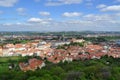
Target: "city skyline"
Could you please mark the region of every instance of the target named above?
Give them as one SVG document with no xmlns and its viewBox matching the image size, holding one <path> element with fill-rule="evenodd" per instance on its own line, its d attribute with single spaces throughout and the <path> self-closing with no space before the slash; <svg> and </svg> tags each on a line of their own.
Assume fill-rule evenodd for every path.
<svg viewBox="0 0 120 80">
<path fill-rule="evenodd" d="M 120 0 L 1 0 L 0 3 L 0 31 L 120 31 Z"/>
</svg>

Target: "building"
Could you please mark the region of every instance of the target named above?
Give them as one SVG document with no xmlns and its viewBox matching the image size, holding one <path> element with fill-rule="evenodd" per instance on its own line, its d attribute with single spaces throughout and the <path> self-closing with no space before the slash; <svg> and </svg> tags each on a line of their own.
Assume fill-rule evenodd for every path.
<svg viewBox="0 0 120 80">
<path fill-rule="evenodd" d="M 0 56 L 4 55 L 3 54 L 3 49 L 0 45 Z"/>
<path fill-rule="evenodd" d="M 44 61 L 36 59 L 37 58 L 32 58 L 34 59 L 30 59 L 29 58 L 28 63 L 22 63 L 24 62 L 20 63 L 19 62 L 19 66 L 21 70 L 25 72 L 30 70 L 34 71 L 39 68 L 41 69 L 41 68 L 45 66 L 45 65 Z"/>
<path fill-rule="evenodd" d="M 81 43 L 85 41 L 84 39 L 77 39 L 73 38 L 71 42 L 72 42 L 75 43 L 73 42 Z"/>
</svg>

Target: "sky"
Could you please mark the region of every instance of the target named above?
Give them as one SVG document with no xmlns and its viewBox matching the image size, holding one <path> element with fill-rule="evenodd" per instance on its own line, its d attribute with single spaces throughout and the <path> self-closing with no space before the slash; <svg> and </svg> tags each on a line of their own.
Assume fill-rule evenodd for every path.
<svg viewBox="0 0 120 80">
<path fill-rule="evenodd" d="M 120 31 L 120 0 L 0 0 L 0 31 L 37 31 L 41 32 L 48 31 Z"/>
</svg>

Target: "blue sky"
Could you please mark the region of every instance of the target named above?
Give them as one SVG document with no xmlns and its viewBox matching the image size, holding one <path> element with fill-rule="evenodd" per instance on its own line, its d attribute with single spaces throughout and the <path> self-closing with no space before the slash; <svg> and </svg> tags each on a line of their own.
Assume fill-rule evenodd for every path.
<svg viewBox="0 0 120 80">
<path fill-rule="evenodd" d="M 120 31 L 120 0 L 0 0 L 0 31 L 89 31 Z"/>
</svg>

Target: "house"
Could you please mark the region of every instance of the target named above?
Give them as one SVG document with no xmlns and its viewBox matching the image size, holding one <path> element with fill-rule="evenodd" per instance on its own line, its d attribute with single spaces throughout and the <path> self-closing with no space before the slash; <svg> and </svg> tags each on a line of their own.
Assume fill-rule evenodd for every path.
<svg viewBox="0 0 120 80">
<path fill-rule="evenodd" d="M 19 66 L 21 70 L 25 72 L 30 70 L 30 68 L 28 64 L 29 63 L 19 63 Z"/>
<path fill-rule="evenodd" d="M 42 50 L 47 49 L 51 47 L 51 44 L 49 43 L 45 43 L 47 44 L 38 45 L 38 49 Z"/>
<path fill-rule="evenodd" d="M 3 54 L 3 49 L 0 45 L 0 56 L 4 55 Z"/>
<path fill-rule="evenodd" d="M 51 47 L 56 48 L 59 46 L 66 44 L 70 44 L 70 41 L 56 41 L 52 42 L 52 43 Z"/>
<path fill-rule="evenodd" d="M 25 72 L 30 70 L 34 71 L 39 68 L 41 69 L 41 68 L 45 66 L 45 65 L 44 61 L 36 59 L 37 58 L 32 58 L 34 59 L 30 59 L 29 58 L 28 63 L 19 63 L 19 66 L 21 70 Z"/>
<path fill-rule="evenodd" d="M 82 50 L 82 48 L 78 46 L 70 46 L 67 50 L 69 54 L 74 56 L 74 57 L 78 55 Z"/>
<path fill-rule="evenodd" d="M 78 39 L 72 38 L 71 42 L 72 42 L 75 43 L 73 42 L 81 43 L 85 41 L 84 39 Z"/>
<path fill-rule="evenodd" d="M 92 45 L 87 45 L 86 47 L 87 49 L 96 50 L 102 50 L 103 48 L 103 46 L 97 45 L 96 45 L 90 44 Z"/>
<path fill-rule="evenodd" d="M 18 52 L 22 57 L 27 56 L 28 56 L 27 51 L 18 51 Z"/>
<path fill-rule="evenodd" d="M 67 56 L 69 57 L 65 57 L 62 61 L 64 64 L 65 61 L 70 62 L 74 61 L 73 60 L 73 56 Z"/>
<path fill-rule="evenodd" d="M 13 48 L 14 46 L 14 44 L 7 44 L 2 47 L 6 48 Z"/>
<path fill-rule="evenodd" d="M 22 44 L 16 44 L 15 46 L 15 50 L 25 50 L 27 48 L 23 47 L 26 45 Z"/>
<path fill-rule="evenodd" d="M 9 53 L 9 49 L 7 48 L 3 48 L 3 56 L 9 56 L 8 53 Z"/>
</svg>

